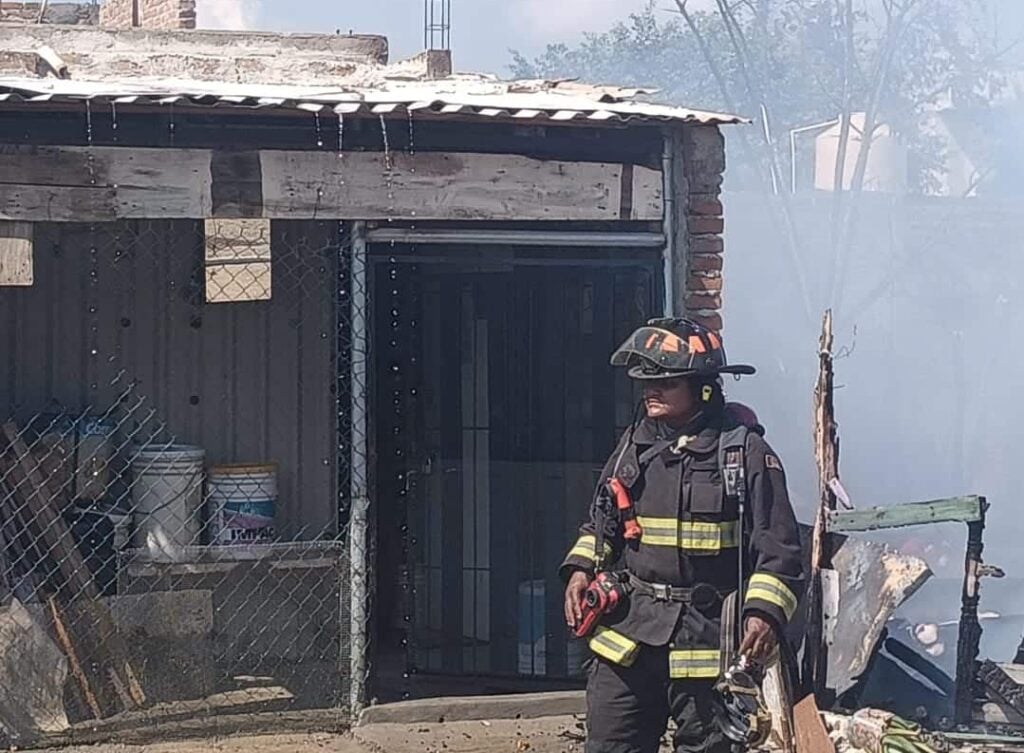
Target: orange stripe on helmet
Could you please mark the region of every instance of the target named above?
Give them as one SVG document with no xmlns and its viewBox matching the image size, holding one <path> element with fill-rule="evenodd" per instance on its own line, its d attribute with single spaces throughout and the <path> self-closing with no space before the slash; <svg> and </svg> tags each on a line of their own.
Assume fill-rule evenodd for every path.
<svg viewBox="0 0 1024 753">
<path fill-rule="evenodd" d="M 682 340 L 677 336 L 673 334 L 666 334 L 661 344 L 660 349 L 662 352 L 671 353 L 679 353 L 682 347 Z"/>
<path fill-rule="evenodd" d="M 652 332 L 648 338 L 644 346 L 646 350 L 652 350 L 657 342 L 659 336 L 657 332 Z"/>
<path fill-rule="evenodd" d="M 721 348 L 721 342 L 718 336 L 713 332 L 709 331 L 707 334 L 713 350 L 714 349 L 716 350 Z"/>
<path fill-rule="evenodd" d="M 688 346 L 691 353 L 706 353 L 707 349 L 703 340 L 697 335 L 690 335 L 688 339 Z"/>
</svg>

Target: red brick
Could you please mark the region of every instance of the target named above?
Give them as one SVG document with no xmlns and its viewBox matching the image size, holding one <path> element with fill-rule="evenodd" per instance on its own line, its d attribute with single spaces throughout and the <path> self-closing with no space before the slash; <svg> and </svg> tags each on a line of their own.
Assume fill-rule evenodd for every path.
<svg viewBox="0 0 1024 753">
<path fill-rule="evenodd" d="M 690 292 L 721 292 L 723 285 L 723 277 L 718 273 L 703 273 L 701 274 L 689 274 L 687 282 L 687 290 Z"/>
<path fill-rule="evenodd" d="M 701 254 L 721 254 L 724 250 L 724 242 L 722 236 L 710 234 L 712 235 L 694 235 L 689 238 L 689 252 L 694 255 Z"/>
<path fill-rule="evenodd" d="M 721 315 L 717 313 L 709 311 L 693 312 L 688 311 L 687 316 L 697 322 L 714 331 L 720 332 L 723 326 L 723 321 Z"/>
<path fill-rule="evenodd" d="M 721 234 L 724 230 L 724 219 L 721 217 L 690 215 L 688 219 L 688 229 L 691 234 Z"/>
<path fill-rule="evenodd" d="M 688 291 L 685 301 L 685 305 L 688 310 L 713 310 L 720 309 L 722 305 L 721 295 L 717 293 L 707 292 L 692 292 Z"/>
<path fill-rule="evenodd" d="M 689 207 L 690 214 L 694 215 L 713 216 L 718 217 L 723 214 L 723 207 L 721 201 L 717 199 L 703 199 L 694 201 L 692 197 Z"/>
<path fill-rule="evenodd" d="M 696 254 L 689 257 L 689 269 L 693 272 L 720 272 L 723 268 L 723 256 L 720 254 Z"/>
</svg>

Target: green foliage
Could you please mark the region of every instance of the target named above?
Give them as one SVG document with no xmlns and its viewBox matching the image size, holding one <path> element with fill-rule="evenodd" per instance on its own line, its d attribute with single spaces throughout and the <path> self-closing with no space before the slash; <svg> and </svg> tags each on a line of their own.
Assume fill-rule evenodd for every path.
<svg viewBox="0 0 1024 753">
<path fill-rule="evenodd" d="M 977 106 L 986 104 L 999 84 L 999 54 L 986 23 L 989 0 L 719 0 L 715 10 L 689 11 L 689 23 L 677 12 L 669 12 L 662 0 L 603 32 L 587 34 L 577 46 L 553 45 L 533 60 L 514 52 L 511 67 L 513 75 L 530 78 L 580 78 L 592 82 L 650 86 L 660 89 L 658 99 L 703 109 L 735 110 L 756 120 L 766 106 L 774 141 L 784 147 L 788 129 L 835 118 L 843 111 L 876 111 L 877 121 L 890 125 L 911 148 L 917 188 L 927 191 L 941 160 L 941 144 L 920 126 L 926 112 L 950 104 Z M 739 168 L 742 183 L 763 182 L 768 160 L 762 143 L 757 149 L 749 147 L 734 153 L 733 168 Z M 744 137 L 748 142 L 760 138 L 761 129 Z M 777 147 L 779 161 L 786 160 L 786 149 Z"/>
</svg>

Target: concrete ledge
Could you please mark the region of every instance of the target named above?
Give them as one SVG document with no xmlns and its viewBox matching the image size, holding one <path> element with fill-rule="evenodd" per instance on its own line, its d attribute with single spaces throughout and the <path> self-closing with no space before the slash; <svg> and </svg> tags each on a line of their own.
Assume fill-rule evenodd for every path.
<svg viewBox="0 0 1024 753">
<path fill-rule="evenodd" d="M 407 701 L 368 707 L 360 716 L 357 726 L 387 723 L 407 724 L 514 719 L 533 719 L 556 716 L 568 716 L 585 713 L 585 699 L 583 690 L 558 692 L 489 696 L 453 697 Z"/>
<path fill-rule="evenodd" d="M 0 37 L 4 50 L 33 51 L 40 45 L 48 45 L 62 54 L 73 52 L 79 55 L 96 56 L 141 53 L 155 55 L 206 55 L 284 57 L 294 54 L 365 64 L 382 65 L 388 63 L 388 43 L 386 37 L 378 35 L 351 35 L 300 33 L 240 32 L 205 30 L 166 30 L 132 29 L 120 30 L 88 26 L 6 24 L 0 22 Z"/>
</svg>

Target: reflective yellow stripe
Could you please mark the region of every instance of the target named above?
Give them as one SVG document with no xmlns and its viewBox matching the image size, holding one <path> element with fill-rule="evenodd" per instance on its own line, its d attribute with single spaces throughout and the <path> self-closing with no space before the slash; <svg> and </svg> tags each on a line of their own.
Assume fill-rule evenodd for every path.
<svg viewBox="0 0 1024 753">
<path fill-rule="evenodd" d="M 745 602 L 749 602 L 756 599 L 770 603 L 782 609 L 787 621 L 791 619 L 798 606 L 798 600 L 796 596 L 783 580 L 773 575 L 765 573 L 755 573 L 750 579 L 746 595 Z"/>
<path fill-rule="evenodd" d="M 698 679 L 717 678 L 720 673 L 720 650 L 671 650 L 669 656 L 670 679 Z"/>
<path fill-rule="evenodd" d="M 590 649 L 596 654 L 613 663 L 628 667 L 633 663 L 639 648 L 638 643 L 611 629 L 600 626 L 589 642 Z"/>
<path fill-rule="evenodd" d="M 569 556 L 576 556 L 596 562 L 598 558 L 595 556 L 596 546 L 596 537 L 593 535 L 581 535 L 573 547 L 569 552 Z M 611 547 L 606 541 L 603 546 L 605 557 L 611 556 L 612 551 Z"/>
<path fill-rule="evenodd" d="M 671 547 L 704 552 L 717 552 L 725 548 L 734 548 L 738 546 L 739 525 L 737 520 L 718 523 L 699 521 L 682 521 L 671 518 L 656 518 L 640 516 L 636 519 L 643 530 L 641 542 L 648 545 Z"/>
</svg>

